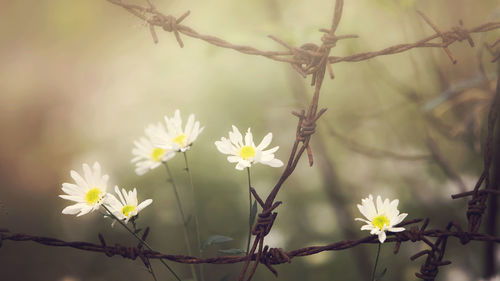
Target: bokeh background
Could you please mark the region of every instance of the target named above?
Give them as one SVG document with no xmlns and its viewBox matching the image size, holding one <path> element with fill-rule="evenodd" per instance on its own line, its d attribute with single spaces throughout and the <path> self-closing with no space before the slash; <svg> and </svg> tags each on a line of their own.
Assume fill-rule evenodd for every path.
<svg viewBox="0 0 500 281">
<path fill-rule="evenodd" d="M 272 144 L 281 146 L 276 157 L 286 161 L 295 135 L 296 118 L 289 113 L 305 107 L 312 91 L 308 81 L 301 78 L 289 65 L 212 46 L 204 42 L 184 37 L 185 48 L 179 48 L 172 34 L 159 31 L 159 44 L 154 44 L 146 26 L 124 10 L 105 1 L 20 0 L 1 2 L 0 89 L 0 225 L 13 231 L 59 238 L 64 240 L 98 242 L 97 233 L 102 233 L 109 243 L 136 244 L 120 227 L 113 227 L 97 213 L 77 218 L 60 214 L 68 202 L 59 198 L 61 183 L 71 181 L 69 170 L 81 171 L 81 164 L 99 161 L 113 183 L 128 188 L 137 187 L 140 199 L 152 198 L 155 202 L 141 213 L 139 224 L 152 226 L 150 241 L 158 251 L 185 254 L 182 230 L 171 187 L 165 183 L 165 170 L 159 169 L 138 177 L 131 162 L 132 142 L 143 134 L 144 127 L 180 109 L 184 119 L 192 112 L 206 128 L 189 153 L 196 191 L 195 198 L 199 214 L 202 237 L 218 234 L 233 237 L 233 242 L 211 246 L 204 256 L 216 256 L 218 249 L 245 248 L 248 215 L 246 173 L 238 171 L 216 150 L 214 142 L 227 134 L 233 124 L 242 130 L 251 127 L 258 142 L 270 130 L 274 135 Z M 450 200 L 450 194 L 471 188 L 482 169 L 480 140 L 484 135 L 484 122 L 494 89 L 496 68 L 482 44 L 498 38 L 500 32 L 495 31 L 474 36 L 477 46 L 471 49 L 465 41 L 450 47 L 459 62 L 453 66 L 441 49 L 420 49 L 357 63 L 334 64 L 335 80 L 325 80 L 319 104 L 329 109 L 319 124 L 312 146 L 316 161 L 311 169 L 304 158 L 277 198 L 284 202 L 272 232 L 266 240 L 270 246 L 291 249 L 362 237 L 356 204 L 370 193 L 400 199 L 400 210 L 409 213 L 409 218 L 432 217 L 431 226 L 440 228 L 451 219 L 464 223 L 466 200 Z M 215 0 L 155 1 L 160 10 L 178 16 L 190 9 L 191 15 L 183 22 L 201 33 L 215 35 L 237 44 L 245 44 L 269 51 L 283 48 L 265 36 L 272 34 L 297 47 L 307 42 L 319 43 L 319 29 L 330 25 L 334 2 L 325 0 L 299 1 L 272 0 L 240 1 Z M 341 41 L 331 54 L 343 55 L 376 50 L 399 43 L 412 42 L 433 32 L 416 14 L 415 9 L 423 10 L 443 31 L 456 25 L 461 18 L 469 28 L 500 17 L 498 0 L 352 0 L 346 2 L 338 34 L 358 34 L 361 38 Z M 2 280 L 87 281 L 110 280 L 147 280 L 151 278 L 140 262 L 64 248 L 47 247 L 29 242 L 5 242 L 0 251 L 0 275 Z M 363 280 L 372 267 L 376 245 L 364 245 L 355 250 L 323 253 L 294 260 L 278 267 L 280 277 L 276 279 L 263 267 L 258 270 L 255 280 Z M 478 280 L 483 274 L 484 244 L 472 243 L 464 247 L 453 239 L 446 254 L 453 264 L 443 268 L 439 280 Z M 380 268 L 389 268 L 384 280 L 411 280 L 423 261 L 409 262 L 409 256 L 426 247 L 420 243 L 406 243 L 398 255 L 393 255 L 391 245 L 383 245 Z M 266 196 L 283 170 L 260 166 L 253 168 L 253 183 L 260 195 Z M 241 265 L 207 265 L 206 280 L 235 280 Z M 191 202 L 182 156 L 178 156 L 170 162 L 186 206 Z M 460 179 L 450 177 L 429 147 L 429 138 L 435 143 L 444 162 Z M 187 265 L 172 264 L 185 280 L 191 279 Z M 155 262 L 155 268 L 162 280 L 173 280 L 167 272 Z"/>
</svg>

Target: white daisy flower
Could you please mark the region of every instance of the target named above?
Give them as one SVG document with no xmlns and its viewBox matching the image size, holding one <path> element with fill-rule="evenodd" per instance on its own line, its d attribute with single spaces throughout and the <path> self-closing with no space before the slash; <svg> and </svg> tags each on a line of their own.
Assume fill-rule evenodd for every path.
<svg viewBox="0 0 500 281">
<path fill-rule="evenodd" d="M 399 213 L 398 208 L 399 200 L 393 200 L 392 202 L 388 199 L 382 200 L 380 196 L 377 196 L 376 208 L 371 194 L 367 199 L 362 199 L 362 205 L 356 205 L 360 211 L 367 219 L 358 218 L 354 219 L 367 223 L 361 227 L 361 230 L 370 230 L 370 234 L 378 236 L 380 243 L 383 243 L 386 239 L 386 231 L 395 232 L 400 232 L 406 230 L 402 227 L 393 227 L 402 222 L 407 215 L 406 213 Z"/>
<path fill-rule="evenodd" d="M 136 188 L 128 192 L 123 188 L 120 193 L 119 186 L 115 186 L 115 191 L 118 196 L 119 200 L 112 194 L 108 194 L 105 201 L 105 205 L 118 219 L 123 220 L 126 224 L 132 218 L 138 215 L 141 210 L 148 206 L 152 203 L 152 199 L 148 199 L 138 204 Z"/>
<path fill-rule="evenodd" d="M 62 214 L 69 214 L 73 215 L 78 213 L 77 216 L 81 216 L 96 210 L 98 209 L 102 203 L 103 199 L 106 194 L 107 184 L 109 177 L 108 175 L 101 175 L 101 167 L 99 163 L 95 162 L 92 167 L 92 170 L 87 164 L 83 164 L 84 177 L 73 170 L 70 173 L 76 184 L 68 183 L 62 183 L 62 190 L 67 194 L 63 195 L 59 195 L 59 197 L 76 202 L 76 204 L 68 206 L 62 210 Z"/>
<path fill-rule="evenodd" d="M 153 143 L 159 147 L 163 148 L 167 148 L 172 147 L 176 151 L 184 152 L 190 149 L 191 145 L 197 138 L 199 134 L 203 131 L 204 127 L 200 127 L 199 121 L 195 121 L 195 114 L 190 114 L 187 121 L 186 125 L 184 129 L 182 127 L 182 120 L 180 116 L 180 111 L 176 110 L 172 118 L 164 117 L 166 125 L 166 135 L 160 135 L 153 139 Z"/>
<path fill-rule="evenodd" d="M 233 124 L 233 131 L 229 133 L 229 139 L 222 137 L 220 141 L 216 141 L 215 144 L 217 148 L 221 153 L 231 155 L 226 158 L 230 163 L 237 163 L 236 169 L 241 170 L 247 167 L 251 167 L 252 164 L 259 163 L 274 167 L 279 167 L 283 166 L 283 162 L 280 160 L 275 158 L 274 153 L 278 150 L 279 146 L 276 146 L 268 150 L 263 150 L 269 145 L 272 140 L 272 133 L 268 133 L 263 139 L 259 145 L 255 146 L 250 128 L 249 127 L 243 143 L 243 136 Z"/>
<path fill-rule="evenodd" d="M 175 156 L 175 152 L 170 145 L 170 147 L 163 147 L 161 148 L 153 144 L 152 139 L 155 139 L 169 141 L 166 139 L 166 132 L 164 126 L 160 123 L 156 124 L 150 124 L 145 130 L 146 137 L 141 137 L 138 141 L 134 141 L 135 146 L 132 151 L 132 153 L 135 157 L 130 162 L 135 163 L 136 167 L 135 171 L 138 175 L 142 175 L 149 171 L 154 169 L 161 165 L 163 161 L 167 161 Z"/>
</svg>

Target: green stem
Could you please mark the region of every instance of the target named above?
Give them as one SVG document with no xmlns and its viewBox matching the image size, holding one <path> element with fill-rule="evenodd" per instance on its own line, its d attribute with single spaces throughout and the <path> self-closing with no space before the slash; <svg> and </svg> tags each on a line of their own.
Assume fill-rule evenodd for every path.
<svg viewBox="0 0 500 281">
<path fill-rule="evenodd" d="M 104 205 L 100 205 L 108 212 L 108 214 L 121 224 L 124 228 L 132 234 L 140 243 L 146 247 L 151 251 L 154 251 L 152 247 L 129 228 L 123 221 L 119 219 L 103 204 Z M 178 281 L 182 281 L 179 277 L 173 270 L 163 259 L 159 259 L 162 263 L 174 276 Z"/>
<path fill-rule="evenodd" d="M 155 273 L 154 272 L 152 265 L 150 262 L 150 260 L 147 256 L 146 259 L 146 260 L 148 264 L 147 267 L 148 271 L 152 276 L 155 281 L 159 281 L 158 280 Z M 132 225 L 133 227 L 134 233 L 137 233 L 137 229 L 136 224 L 134 220 L 131 220 Z"/>
<path fill-rule="evenodd" d="M 247 245 L 247 252 L 246 250 L 247 256 L 249 253 L 250 245 L 252 225 L 251 217 L 252 209 L 252 205 L 251 188 L 251 184 L 250 167 L 247 167 L 248 182 L 249 200 L 249 227 Z"/>
<path fill-rule="evenodd" d="M 192 256 L 192 252 L 191 247 L 189 240 L 187 225 L 187 221 L 186 221 L 180 198 L 178 193 L 177 186 L 174 180 L 173 175 L 167 163 L 168 162 L 163 162 L 167 172 L 169 178 L 168 180 L 172 186 L 175 196 L 177 205 L 182 222 L 185 242 L 189 257 L 190 256 Z M 194 269 L 194 264 L 190 264 L 190 268 L 194 279 L 196 281 L 198 280 L 195 268 Z"/>
<path fill-rule="evenodd" d="M 148 265 L 148 270 L 149 272 L 152 276 L 155 281 L 159 281 L 158 280 L 154 272 L 153 268 L 151 264 Z M 147 258 L 147 262 L 150 263 L 149 258 Z"/>
<path fill-rule="evenodd" d="M 200 258 L 202 257 L 201 243 L 199 227 L 199 224 L 197 208 L 197 203 L 193 181 L 191 172 L 189 168 L 187 155 L 187 151 L 183 152 L 185 163 L 185 169 L 188 175 L 191 190 L 193 203 L 193 209 L 195 224 L 195 234 L 196 234 L 198 250 Z M 200 277 L 201 281 L 204 281 L 204 265 L 200 263 Z"/>
<path fill-rule="evenodd" d="M 375 281 L 375 276 L 376 270 L 378 263 L 381 247 L 381 244 L 383 243 L 378 243 L 378 247 L 375 263 L 372 274 L 372 276 L 371 280 L 374 281 Z"/>
</svg>

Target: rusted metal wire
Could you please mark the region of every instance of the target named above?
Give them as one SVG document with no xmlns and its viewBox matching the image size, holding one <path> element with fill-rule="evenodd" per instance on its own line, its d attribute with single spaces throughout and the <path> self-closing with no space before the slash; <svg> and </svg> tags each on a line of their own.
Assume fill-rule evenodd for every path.
<svg viewBox="0 0 500 281">
<path fill-rule="evenodd" d="M 497 121 L 500 109 L 500 72 L 499 74 L 497 84 L 496 93 L 493 99 L 491 107 L 488 115 L 487 134 L 484 146 L 484 168 L 474 188 L 473 192 L 463 193 L 460 195 L 467 194 L 467 196 L 472 196 L 468 203 L 467 217 L 468 219 L 470 232 L 477 232 L 481 224 L 482 217 L 487 207 L 486 204 L 489 194 L 495 194 L 494 189 L 491 188 L 490 183 L 490 172 L 493 154 L 493 142 L 495 131 Z M 481 191 L 480 187 L 484 184 L 485 189 Z M 460 197 L 459 195 L 454 195 L 453 199 Z"/>
<path fill-rule="evenodd" d="M 30 241 L 49 246 L 70 247 L 86 251 L 101 252 L 111 257 L 117 255 L 133 260 L 139 257 L 148 268 L 150 259 L 167 259 L 175 262 L 188 264 L 205 263 L 217 264 L 244 263 L 238 281 L 251 280 L 259 264 L 264 264 L 274 275 L 279 274 L 273 265 L 290 262 L 295 257 L 312 255 L 325 251 L 337 251 L 352 248 L 362 244 L 372 244 L 379 243 L 376 236 L 369 236 L 356 240 L 346 240 L 322 246 L 313 246 L 286 252 L 282 249 L 268 247 L 263 240 L 270 231 L 277 217 L 277 207 L 283 202 L 274 200 L 287 179 L 294 171 L 302 155 L 306 153 L 311 167 L 314 161 L 310 140 L 315 131 L 317 121 L 327 109 L 318 109 L 320 91 L 326 71 L 333 80 L 334 76 L 331 64 L 342 62 L 352 62 L 366 60 L 379 56 L 399 53 L 415 48 L 442 48 L 453 63 L 457 61 L 448 47 L 457 41 L 467 40 L 471 47 L 475 46 L 470 34 L 485 32 L 500 28 L 500 22 L 491 22 L 469 29 L 465 28 L 462 22 L 447 31 L 441 31 L 424 13 L 418 12 L 424 20 L 436 33 L 413 43 L 396 45 L 379 51 L 362 53 L 342 57 L 330 56 L 331 49 L 335 47 L 339 40 L 358 37 L 354 35 L 335 35 L 341 18 L 344 0 L 336 0 L 331 26 L 327 29 L 320 29 L 324 34 L 321 38 L 321 45 L 307 43 L 297 48 L 288 44 L 273 35 L 269 37 L 286 48 L 286 51 L 263 51 L 250 46 L 236 45 L 214 36 L 201 34 L 182 23 L 190 15 L 189 10 L 178 17 L 164 14 L 157 10 L 151 1 L 147 0 L 147 7 L 125 3 L 120 0 L 106 0 L 113 4 L 122 7 L 148 24 L 154 43 L 158 42 L 156 28 L 161 27 L 164 31 L 173 33 L 180 47 L 184 46 L 182 35 L 202 40 L 216 46 L 235 50 L 246 54 L 263 56 L 273 60 L 290 63 L 295 70 L 304 77 L 311 75 L 311 84 L 314 88 L 313 96 L 307 109 L 292 113 L 298 118 L 296 135 L 287 164 L 280 178 L 264 201 L 252 187 L 252 194 L 262 209 L 251 232 L 255 237 L 250 252 L 245 256 L 225 256 L 210 258 L 203 258 L 181 255 L 171 255 L 144 249 L 140 245 L 128 247 L 117 244 L 113 246 L 107 245 L 103 236 L 99 233 L 99 244 L 84 242 L 68 242 L 58 239 L 10 232 L 5 229 L 0 229 L 0 247 L 3 241 Z M 411 226 L 409 230 L 397 233 L 388 233 L 387 243 L 394 243 L 394 253 L 398 253 L 401 244 L 409 241 L 414 242 L 421 241 L 430 247 L 412 256 L 412 260 L 427 255 L 426 260 L 416 276 L 424 280 L 434 280 L 438 273 L 438 268 L 451 262 L 443 260 L 448 238 L 455 237 L 463 244 L 473 241 L 484 241 L 500 243 L 500 238 L 478 232 L 482 216 L 486 208 L 486 201 L 489 195 L 499 195 L 500 191 L 490 188 L 489 174 L 491 163 L 493 133 L 500 107 L 500 81 L 496 95 L 488 117 L 488 135 L 485 142 L 484 169 L 473 191 L 452 195 L 453 199 L 471 196 L 467 212 L 468 230 L 464 232 L 457 222 L 451 222 L 443 229 L 427 229 L 430 219 L 425 219 L 420 227 L 414 225 L 423 221 L 419 219 L 407 221 L 399 226 Z M 440 43 L 430 42 L 438 38 L 442 39 Z M 149 229 L 142 235 L 146 239 Z M 483 181 L 485 188 L 480 190 Z M 492 44 L 493 48 L 500 40 Z"/>
<path fill-rule="evenodd" d="M 108 256 L 121 256 L 127 259 L 135 260 L 136 258 L 165 259 L 175 262 L 187 264 L 197 264 L 201 263 L 220 264 L 225 264 L 238 263 L 246 261 L 248 257 L 244 256 L 222 256 L 210 258 L 201 258 L 192 256 L 167 254 L 143 249 L 140 245 L 134 246 L 124 246 L 119 244 L 111 245 L 107 244 L 102 234 L 97 235 L 100 243 L 101 244 L 85 242 L 70 242 L 48 237 L 37 236 L 19 233 L 12 233 L 4 231 L 0 233 L 0 241 L 30 241 L 48 246 L 64 247 L 68 247 L 86 251 L 102 253 Z M 401 243 L 410 241 L 411 242 L 424 241 L 425 243 L 434 244 L 428 239 L 446 237 L 454 237 L 462 241 L 487 241 L 500 243 L 500 238 L 478 233 L 464 232 L 460 229 L 454 230 L 450 228 L 442 229 L 426 229 L 427 218 L 421 227 L 413 227 L 408 230 L 397 233 L 388 233 L 388 237 L 385 243 L 395 243 L 395 253 L 397 253 Z M 271 265 L 275 265 L 290 262 L 293 258 L 307 256 L 326 251 L 339 251 L 349 249 L 361 244 L 374 244 L 379 243 L 376 235 L 370 235 L 357 240 L 349 240 L 341 241 L 322 246 L 316 246 L 306 247 L 290 251 L 266 246 L 260 258 L 261 263 Z M 406 226 L 422 222 L 422 219 L 415 219 L 399 225 Z M 425 254 L 420 252 L 413 256 L 413 259 Z M 258 257 L 256 253 L 249 258 L 253 261 Z"/>
<path fill-rule="evenodd" d="M 189 10 L 178 18 L 171 15 L 166 15 L 157 10 L 150 2 L 149 7 L 143 7 L 138 5 L 125 3 L 120 0 L 106 0 L 112 3 L 122 7 L 149 25 L 154 42 L 158 42 L 155 27 L 159 27 L 168 32 L 173 32 L 180 47 L 185 46 L 179 34 L 202 40 L 208 43 L 219 47 L 231 49 L 245 54 L 263 56 L 276 61 L 288 62 L 303 76 L 316 73 L 322 59 L 324 49 L 312 43 L 307 43 L 297 48 L 286 43 L 275 36 L 268 36 L 273 40 L 285 47 L 288 51 L 265 51 L 249 46 L 233 44 L 216 36 L 200 34 L 192 28 L 180 23 L 189 15 Z M 334 78 L 330 64 L 342 62 L 357 62 L 370 59 L 379 56 L 395 54 L 407 51 L 414 48 L 442 48 L 453 63 L 458 62 L 448 48 L 453 43 L 466 40 L 472 48 L 475 44 L 470 35 L 477 33 L 482 33 L 500 28 L 500 21 L 493 21 L 469 29 L 465 28 L 462 21 L 456 26 L 447 31 L 442 32 L 423 12 L 418 11 L 424 20 L 437 33 L 412 43 L 400 44 L 377 51 L 360 53 L 342 57 L 332 56 L 327 57 L 328 64 L 327 66 L 330 77 Z M 321 39 L 323 47 L 333 48 L 339 40 L 358 37 L 355 35 L 335 35 L 328 29 L 319 29 L 326 34 Z M 334 33 L 340 21 L 340 16 L 338 21 L 334 19 L 331 27 Z M 439 43 L 430 42 L 439 38 L 443 41 Z M 337 8 L 342 11 L 343 4 Z"/>
</svg>

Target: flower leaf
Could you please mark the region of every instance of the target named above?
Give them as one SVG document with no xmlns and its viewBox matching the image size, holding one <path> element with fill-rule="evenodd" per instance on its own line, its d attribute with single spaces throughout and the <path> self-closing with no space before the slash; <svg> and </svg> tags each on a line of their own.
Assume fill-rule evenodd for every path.
<svg viewBox="0 0 500 281">
<path fill-rule="evenodd" d="M 207 247 L 214 244 L 226 243 L 225 242 L 233 241 L 233 238 L 227 236 L 219 235 L 213 235 L 211 236 L 210 236 L 202 242 L 201 250 L 208 248 Z"/>
</svg>

